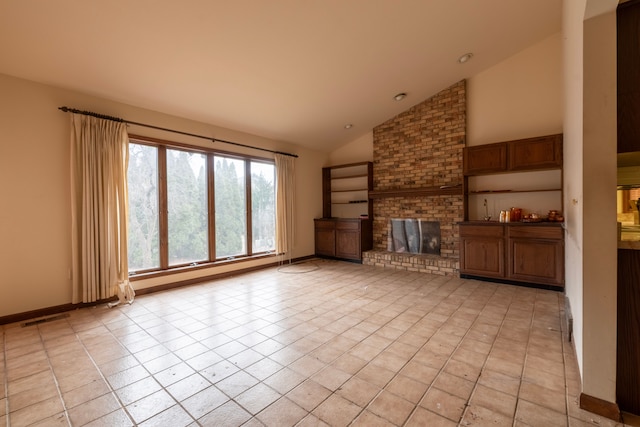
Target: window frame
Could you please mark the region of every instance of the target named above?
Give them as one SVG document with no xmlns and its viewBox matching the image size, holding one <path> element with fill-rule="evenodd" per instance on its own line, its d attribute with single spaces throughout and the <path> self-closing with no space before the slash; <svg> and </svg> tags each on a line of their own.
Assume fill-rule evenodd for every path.
<svg viewBox="0 0 640 427">
<path fill-rule="evenodd" d="M 129 279 L 133 281 L 145 278 L 158 277 L 188 271 L 213 267 L 219 265 L 225 265 L 276 256 L 276 249 L 253 253 L 252 228 L 251 177 L 251 163 L 256 162 L 268 164 L 275 166 L 275 160 L 271 158 L 227 151 L 139 135 L 129 134 L 129 143 L 151 146 L 157 148 L 159 231 L 159 244 L 160 266 L 156 268 L 129 271 Z M 204 154 L 206 158 L 207 169 L 208 243 L 208 259 L 203 261 L 180 264 L 169 265 L 168 240 L 168 202 L 167 179 L 167 149 L 173 149 Z M 246 254 L 222 258 L 215 257 L 215 192 L 215 155 L 243 161 L 245 177 L 246 249 Z"/>
</svg>

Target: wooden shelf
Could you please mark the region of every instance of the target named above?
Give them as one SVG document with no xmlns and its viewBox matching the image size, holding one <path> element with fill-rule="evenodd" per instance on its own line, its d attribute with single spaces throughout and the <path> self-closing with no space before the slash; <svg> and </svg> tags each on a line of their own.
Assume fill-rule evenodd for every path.
<svg viewBox="0 0 640 427">
<path fill-rule="evenodd" d="M 367 191 L 369 190 L 366 188 L 353 188 L 355 189 L 350 189 L 334 190 L 330 191 L 333 193 L 348 192 Z"/>
<path fill-rule="evenodd" d="M 460 184 L 453 184 L 455 185 L 450 185 L 435 187 L 426 187 L 406 189 L 394 189 L 373 191 L 369 192 L 369 197 L 372 199 L 376 199 L 398 197 L 414 197 L 427 196 L 450 195 L 459 195 L 463 194 L 462 185 Z"/>
<path fill-rule="evenodd" d="M 366 213 L 370 218 L 373 217 L 373 207 L 368 194 L 373 186 L 373 166 L 372 162 L 361 162 L 355 163 L 325 167 L 322 169 L 323 173 L 322 178 L 323 200 L 323 217 L 327 218 L 334 217 L 347 218 L 358 217 L 362 214 Z M 353 205 L 352 209 L 348 205 Z"/>
<path fill-rule="evenodd" d="M 343 205 L 341 204 L 348 205 L 352 205 L 365 204 L 369 202 L 366 200 L 361 200 L 363 201 L 358 201 L 340 202 L 331 202 L 332 205 Z"/>
<path fill-rule="evenodd" d="M 549 189 L 541 189 L 519 190 L 496 190 L 474 191 L 469 191 L 468 194 L 471 195 L 489 194 L 504 193 L 521 193 L 544 192 L 550 192 L 563 191 L 559 188 L 551 188 Z"/>
<path fill-rule="evenodd" d="M 330 178 L 333 180 L 348 179 L 357 178 L 368 177 L 368 174 L 364 173 L 366 174 L 360 174 L 341 176 L 337 176 Z"/>
</svg>

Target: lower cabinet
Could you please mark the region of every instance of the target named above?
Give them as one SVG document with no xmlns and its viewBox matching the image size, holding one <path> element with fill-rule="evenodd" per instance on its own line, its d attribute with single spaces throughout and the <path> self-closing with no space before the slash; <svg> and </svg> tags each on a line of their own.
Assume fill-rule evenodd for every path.
<svg viewBox="0 0 640 427">
<path fill-rule="evenodd" d="M 316 255 L 361 262 L 362 260 L 362 252 L 372 248 L 372 223 L 370 219 L 348 218 L 324 218 L 322 219 L 315 219 L 315 251 Z"/>
<path fill-rule="evenodd" d="M 544 223 L 531 224 L 517 223 L 498 223 L 471 222 L 460 224 L 460 275 L 492 279 L 508 282 L 540 285 L 561 289 L 564 285 L 564 233 L 560 224 Z"/>
<path fill-rule="evenodd" d="M 324 256 L 335 257 L 335 252 L 336 237 L 335 228 L 335 221 L 322 219 L 321 220 L 315 219 L 315 254 L 319 256 Z"/>
<path fill-rule="evenodd" d="M 496 278 L 505 278 L 505 250 L 504 227 L 495 227 L 464 225 L 460 225 L 460 257 L 461 273 L 473 275 Z"/>
</svg>

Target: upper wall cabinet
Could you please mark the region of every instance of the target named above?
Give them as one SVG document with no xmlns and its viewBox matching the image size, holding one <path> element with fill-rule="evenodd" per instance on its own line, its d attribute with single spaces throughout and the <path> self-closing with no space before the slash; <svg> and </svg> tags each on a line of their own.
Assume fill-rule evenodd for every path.
<svg viewBox="0 0 640 427">
<path fill-rule="evenodd" d="M 464 147 L 463 164 L 463 171 L 465 175 L 471 175 L 498 172 L 507 171 L 507 143 L 496 143 L 470 147 Z"/>
<path fill-rule="evenodd" d="M 562 134 L 545 136 L 476 146 L 465 147 L 463 169 L 466 176 L 517 171 L 553 169 L 562 167 Z"/>
<path fill-rule="evenodd" d="M 562 134 L 512 141 L 508 144 L 509 160 L 509 170 L 513 171 L 528 170 L 537 170 L 553 168 L 558 168 L 562 166 Z"/>
</svg>

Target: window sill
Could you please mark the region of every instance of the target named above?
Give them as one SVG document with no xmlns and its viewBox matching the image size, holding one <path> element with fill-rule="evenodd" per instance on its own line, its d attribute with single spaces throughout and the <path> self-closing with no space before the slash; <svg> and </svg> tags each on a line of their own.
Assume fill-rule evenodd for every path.
<svg viewBox="0 0 640 427">
<path fill-rule="evenodd" d="M 274 258 L 279 255 L 274 252 L 249 256 L 238 257 L 231 259 L 219 260 L 211 262 L 203 262 L 192 265 L 177 266 L 161 270 L 145 271 L 137 273 L 129 273 L 129 280 L 132 282 L 145 279 L 168 276 L 181 273 L 194 271 L 233 264 L 240 264 L 249 261 L 253 261 L 261 259 Z"/>
</svg>

